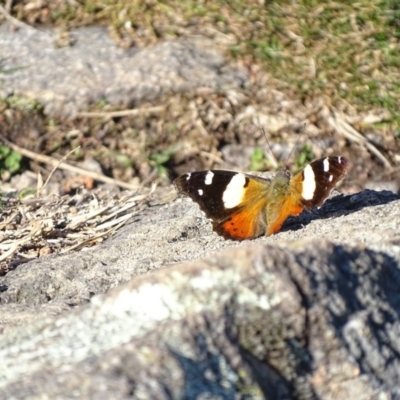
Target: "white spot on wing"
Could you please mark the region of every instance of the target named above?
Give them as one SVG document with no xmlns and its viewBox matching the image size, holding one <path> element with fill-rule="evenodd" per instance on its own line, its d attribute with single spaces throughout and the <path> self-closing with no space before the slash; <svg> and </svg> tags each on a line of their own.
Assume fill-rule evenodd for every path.
<svg viewBox="0 0 400 400">
<path fill-rule="evenodd" d="M 187 173 L 186 176 L 186 181 L 190 181 L 189 180 L 191 176 L 191 173 Z"/>
<path fill-rule="evenodd" d="M 246 178 L 244 174 L 239 173 L 234 175 L 229 183 L 226 188 L 223 194 L 223 198 L 222 198 L 225 208 L 233 208 L 239 205 L 242 201 L 244 197 L 245 192 L 245 188 Z"/>
<path fill-rule="evenodd" d="M 330 167 L 328 158 L 325 158 L 323 161 L 323 168 L 324 172 L 328 172 L 329 171 L 329 167 Z"/>
<path fill-rule="evenodd" d="M 201 197 L 202 196 L 204 192 L 202 191 L 204 190 L 200 189 L 199 188 L 198 193 Z"/>
<path fill-rule="evenodd" d="M 315 190 L 316 188 L 315 175 L 311 166 L 312 165 L 307 165 L 305 169 L 303 171 L 303 175 L 304 179 L 303 180 L 302 197 L 306 200 L 312 200 L 314 196 Z"/>
<path fill-rule="evenodd" d="M 206 185 L 211 185 L 213 180 L 214 174 L 212 171 L 208 171 L 206 175 L 205 182 Z"/>
<path fill-rule="evenodd" d="M 333 181 L 333 175 L 330 175 L 328 179 L 330 183 L 331 182 Z"/>
</svg>

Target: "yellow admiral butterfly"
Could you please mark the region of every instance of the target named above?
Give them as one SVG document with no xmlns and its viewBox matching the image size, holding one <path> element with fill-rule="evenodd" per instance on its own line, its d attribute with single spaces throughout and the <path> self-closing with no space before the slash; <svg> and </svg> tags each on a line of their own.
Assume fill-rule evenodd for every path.
<svg viewBox="0 0 400 400">
<path fill-rule="evenodd" d="M 255 238 L 264 233 L 270 235 L 278 232 L 286 219 L 290 216 L 298 216 L 304 209 L 310 210 L 314 207 L 320 207 L 325 201 L 336 184 L 346 175 L 348 163 L 347 159 L 341 156 L 320 158 L 310 163 L 301 171 L 292 177 L 287 168 L 281 169 L 272 180 L 246 174 L 231 171 L 215 170 L 186 173 L 175 179 L 174 184 L 179 193 L 186 195 L 192 198 L 212 221 L 214 231 L 226 239 L 239 240 Z"/>
</svg>

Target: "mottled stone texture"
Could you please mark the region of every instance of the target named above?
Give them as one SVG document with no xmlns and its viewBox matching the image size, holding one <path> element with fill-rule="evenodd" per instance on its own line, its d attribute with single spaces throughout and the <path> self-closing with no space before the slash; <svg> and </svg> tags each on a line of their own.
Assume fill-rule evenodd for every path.
<svg viewBox="0 0 400 400">
<path fill-rule="evenodd" d="M 229 249 L 200 261 L 172 266 L 135 279 L 103 296 L 95 297 L 89 305 L 51 320 L 23 326 L 2 337 L 0 344 L 2 367 L 0 374 L 0 398 L 35 398 L 45 394 L 50 397 L 73 398 L 202 398 L 332 399 L 343 398 L 372 399 L 378 393 L 396 396 L 400 395 L 399 347 L 400 274 L 398 258 L 360 246 L 335 245 L 325 241 L 312 241 L 299 244 L 276 246 L 255 244 Z"/>
<path fill-rule="evenodd" d="M 74 115 L 80 111 L 85 111 L 90 105 L 105 101 L 108 104 L 129 107 L 140 102 L 154 100 L 168 94 L 186 92 L 204 87 L 215 89 L 223 87 L 237 88 L 249 81 L 245 70 L 230 66 L 212 40 L 202 39 L 167 41 L 150 48 L 134 48 L 127 51 L 117 47 L 108 34 L 106 28 L 96 27 L 85 27 L 70 33 L 76 41 L 72 47 L 57 47 L 55 43 L 57 39 L 57 32 L 29 29 L 25 28 L 11 31 L 9 24 L 0 25 L 0 62 L 2 70 L 8 72 L 0 75 L 0 98 L 5 98 L 11 95 L 27 96 L 42 104 L 47 114 L 54 115 Z"/>
<path fill-rule="evenodd" d="M 193 203 L 182 199 L 162 206 L 156 196 L 148 201 L 148 207 L 136 215 L 132 222 L 104 244 L 69 255 L 44 257 L 21 266 L 0 279 L 0 399 L 44 398 L 227 399 L 400 399 L 399 332 L 400 288 L 400 252 L 398 228 L 400 224 L 400 202 L 394 193 L 364 191 L 354 196 L 338 196 L 328 201 L 320 210 L 289 219 L 279 234 L 239 243 L 225 240 L 212 232 L 210 223 Z"/>
<path fill-rule="evenodd" d="M 193 203 L 185 199 L 164 205 L 152 196 L 146 208 L 112 238 L 99 246 L 69 255 L 44 257 L 21 266 L 0 279 L 0 399 L 237 399 L 375 399 L 400 399 L 400 274 L 400 200 L 393 192 L 366 191 L 352 196 L 338 196 L 328 200 L 322 208 L 288 220 L 279 234 L 241 243 L 226 241 L 212 232 L 210 223 Z M 168 94 L 192 91 L 201 88 L 239 88 L 248 82 L 247 72 L 229 64 L 209 39 L 169 41 L 150 48 L 125 51 L 116 47 L 102 28 L 89 28 L 71 33 L 78 41 L 70 48 L 55 48 L 56 33 L 35 30 L 10 32 L 8 23 L 0 27 L 0 61 L 3 72 L 0 77 L 0 97 L 27 96 L 42 104 L 48 115 L 74 115 L 103 100 L 112 105 L 130 106 Z"/>
</svg>

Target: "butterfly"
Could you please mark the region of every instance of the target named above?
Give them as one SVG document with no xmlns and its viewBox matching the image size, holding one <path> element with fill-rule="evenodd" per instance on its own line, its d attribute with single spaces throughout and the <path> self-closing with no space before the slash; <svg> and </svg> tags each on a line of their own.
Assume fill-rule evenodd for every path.
<svg viewBox="0 0 400 400">
<path fill-rule="evenodd" d="M 268 236 L 279 232 L 285 220 L 290 216 L 297 216 L 304 210 L 310 210 L 315 207 L 320 207 L 329 196 L 332 190 L 336 185 L 347 173 L 348 161 L 344 156 L 332 156 L 318 159 L 310 163 L 301 171 L 293 176 L 286 167 L 278 171 L 274 178 L 270 180 L 253 175 L 223 170 L 214 170 L 186 173 L 173 180 L 178 193 L 188 196 L 199 205 L 201 209 L 212 222 L 214 231 L 226 239 L 239 240 L 255 238 L 263 234 Z"/>
</svg>

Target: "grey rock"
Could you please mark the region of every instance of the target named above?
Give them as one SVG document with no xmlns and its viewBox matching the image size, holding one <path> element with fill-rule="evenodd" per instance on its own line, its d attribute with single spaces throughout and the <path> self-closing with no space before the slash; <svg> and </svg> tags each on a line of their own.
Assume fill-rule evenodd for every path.
<svg viewBox="0 0 400 400">
<path fill-rule="evenodd" d="M 394 193 L 365 190 L 356 195 L 332 197 L 320 210 L 287 220 L 282 232 L 274 236 L 240 243 L 224 240 L 211 231 L 211 225 L 195 204 L 184 198 L 165 205 L 150 204 L 132 223 L 103 245 L 71 255 L 46 257 L 19 267 L 0 279 L 1 322 L 3 334 L 0 338 L 0 398 L 155 398 L 223 398 L 312 399 L 355 398 L 359 399 L 396 398 L 400 396 L 399 373 L 400 247 L 398 229 L 400 218 L 400 201 Z"/>
<path fill-rule="evenodd" d="M 108 104 L 129 107 L 136 103 L 153 100 L 167 94 L 184 92 L 204 87 L 212 88 L 241 87 L 248 79 L 247 73 L 228 64 L 211 40 L 202 39 L 167 41 L 150 48 L 124 50 L 116 46 L 107 33 L 106 29 L 99 27 L 86 27 L 70 32 L 75 41 L 74 46 L 57 48 L 55 44 L 57 32 L 21 28 L 10 33 L 9 23 L 5 23 L 0 26 L 0 79 L 0 97 L 5 98 L 12 95 L 26 96 L 44 105 L 45 113 L 52 115 L 73 115 L 100 101 L 104 101 Z"/>
</svg>

